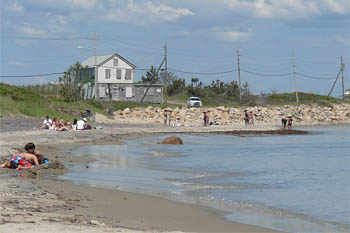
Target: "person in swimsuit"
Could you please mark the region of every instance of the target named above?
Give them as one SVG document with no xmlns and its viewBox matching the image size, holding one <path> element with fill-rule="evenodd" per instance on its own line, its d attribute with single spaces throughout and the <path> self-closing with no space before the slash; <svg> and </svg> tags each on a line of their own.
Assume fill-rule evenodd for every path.
<svg viewBox="0 0 350 233">
<path fill-rule="evenodd" d="M 292 117 L 289 117 L 288 120 L 288 124 L 287 125 L 289 130 L 293 129 L 292 128 L 292 124 L 293 120 Z"/>
<path fill-rule="evenodd" d="M 249 113 L 249 121 L 251 125 L 254 125 L 254 115 L 252 111 Z"/>
<path fill-rule="evenodd" d="M 35 145 L 32 143 L 27 143 L 25 146 L 25 150 L 26 152 L 11 155 L 9 162 L 4 163 L 0 164 L 0 168 L 10 168 L 18 170 L 24 170 L 30 168 L 32 168 L 34 165 L 37 166 L 42 163 L 43 163 L 44 158 L 43 154 L 39 151 L 35 149 Z"/>
<path fill-rule="evenodd" d="M 18 170 L 23 170 L 31 168 L 35 165 L 36 166 L 40 165 L 39 164 L 38 159 L 35 155 L 25 152 L 26 153 L 20 153 L 11 155 L 9 162 L 1 164 L 0 167 L 1 168 L 10 168 Z"/>
</svg>

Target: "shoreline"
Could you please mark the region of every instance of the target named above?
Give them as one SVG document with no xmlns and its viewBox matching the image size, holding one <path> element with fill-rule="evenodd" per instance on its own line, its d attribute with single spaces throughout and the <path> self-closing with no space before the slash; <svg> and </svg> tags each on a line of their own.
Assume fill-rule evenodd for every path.
<svg viewBox="0 0 350 233">
<path fill-rule="evenodd" d="M 101 232 L 108 228 L 115 229 L 119 227 L 122 232 L 127 232 L 128 228 L 133 230 L 160 231 L 178 230 L 185 231 L 210 232 L 214 231 L 221 232 L 277 232 L 268 229 L 242 224 L 232 222 L 223 218 L 223 212 L 218 210 L 201 206 L 176 202 L 142 194 L 132 193 L 100 187 L 96 188 L 84 185 L 79 185 L 71 183 L 67 181 L 57 181 L 54 177 L 49 180 L 45 179 L 24 179 L 25 183 L 32 183 L 32 185 L 41 187 L 44 192 L 50 193 L 61 199 L 62 201 L 72 205 L 71 210 L 67 207 L 59 209 L 55 214 L 59 212 L 61 216 L 82 215 L 84 220 L 77 220 L 82 227 L 94 227 L 98 226 Z M 46 139 L 63 133 L 57 132 L 34 131 L 30 132 L 8 132 L 0 135 L 1 149 L 1 156 L 4 150 L 3 147 L 8 145 L 13 150 L 21 147 L 23 141 L 17 140 L 14 144 L 12 139 L 20 134 L 24 134 L 24 139 L 28 136 L 35 136 L 39 151 L 41 148 L 45 154 L 50 153 L 49 160 L 56 159 L 66 163 L 72 162 L 82 164 L 90 162 L 91 158 L 73 156 L 67 152 L 59 151 L 63 148 L 90 145 L 123 143 L 124 140 L 157 134 L 196 133 L 228 133 L 224 130 L 216 127 L 205 128 L 193 128 L 178 130 L 171 130 L 174 128 L 157 127 L 141 128 L 136 126 L 127 128 L 104 129 L 100 131 L 96 130 L 91 131 L 66 133 L 54 144 Z M 264 126 L 262 127 L 258 125 L 251 129 L 241 130 L 240 128 L 247 128 L 242 126 L 238 129 L 233 127 L 229 130 L 237 130 L 243 134 L 247 131 L 262 133 L 268 131 L 273 131 L 281 127 L 271 126 Z M 71 203 L 75 195 L 80 195 L 85 196 L 79 203 Z M 102 213 L 109 208 L 109 214 L 114 215 L 112 210 L 116 210 L 116 218 L 111 218 Z M 109 205 L 106 206 L 103 199 L 111 195 L 114 199 L 109 199 Z M 64 221 L 60 221 L 54 224 L 68 224 Z M 118 209 L 123 206 L 123 213 L 119 213 Z M 191 219 L 191 216 L 198 216 L 198 220 Z M 161 205 L 160 210 L 151 207 Z M 95 218 L 99 225 L 91 223 Z M 131 202 L 127 201 L 131 196 L 134 202 Z M 7 179 L 10 185 L 13 179 Z M 155 221 L 161 217 L 163 221 Z M 153 203 L 147 206 L 143 203 Z M 190 215 L 184 215 L 184 213 L 193 213 Z M 33 224 L 40 226 L 41 222 Z M 144 212 L 144 215 L 136 215 L 140 213 Z M 0 217 L 4 214 L 2 209 Z M 169 211 L 175 208 L 175 212 Z M 120 130 L 115 133 L 116 129 Z M 7 174 L 2 172 L 0 174 Z M 4 226 L 12 224 L 5 224 Z"/>
</svg>

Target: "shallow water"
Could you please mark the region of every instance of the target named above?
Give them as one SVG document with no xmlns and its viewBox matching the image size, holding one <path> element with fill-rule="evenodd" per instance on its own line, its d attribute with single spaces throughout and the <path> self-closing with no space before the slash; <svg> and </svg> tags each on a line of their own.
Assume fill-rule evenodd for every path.
<svg viewBox="0 0 350 233">
<path fill-rule="evenodd" d="M 71 172 L 61 178 L 76 182 L 115 187 L 125 190 L 141 192 L 176 200 L 204 205 L 228 211 L 227 218 L 233 221 L 261 226 L 291 232 L 345 232 L 350 231 L 350 126 L 325 126 L 307 128 L 313 134 L 303 135 L 234 136 L 230 135 L 178 135 L 184 139 L 184 146 L 156 144 L 166 136 L 155 136 L 126 141 L 126 145 L 105 145 L 81 147 L 70 151 L 77 156 L 91 156 L 98 159 L 89 165 L 89 169 L 81 165 L 69 165 Z"/>
</svg>

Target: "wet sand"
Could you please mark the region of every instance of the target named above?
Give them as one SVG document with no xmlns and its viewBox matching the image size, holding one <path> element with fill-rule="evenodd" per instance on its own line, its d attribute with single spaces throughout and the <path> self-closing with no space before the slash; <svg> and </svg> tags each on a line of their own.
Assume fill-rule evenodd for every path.
<svg viewBox="0 0 350 233">
<path fill-rule="evenodd" d="M 50 175 L 51 179 L 26 179 L 27 172 L 18 173 L 9 169 L 0 169 L 0 195 L 1 199 L 0 218 L 0 232 L 62 232 L 62 228 L 67 232 L 157 232 L 170 231 L 193 232 L 276 232 L 271 230 L 228 221 L 223 218 L 224 212 L 209 208 L 166 200 L 162 198 L 110 189 L 73 184 L 67 181 L 56 180 L 55 176 L 68 171 L 64 169 L 34 169 L 31 177 L 40 178 Z M 23 119 L 7 120 L 11 126 L 9 130 L 3 130 L 0 119 L 0 158 L 6 159 L 7 155 L 22 150 L 26 142 L 34 142 L 51 162 L 56 161 L 63 163 L 76 163 L 83 166 L 92 161 L 90 157 L 79 157 L 60 151 L 64 148 L 95 144 L 113 144 L 120 143 L 124 140 L 154 134 L 193 133 L 227 133 L 231 132 L 240 133 L 266 133 L 279 130 L 279 126 L 268 125 L 252 127 L 246 127 L 241 125 L 226 127 L 174 128 L 168 128 L 157 125 L 104 125 L 104 130 L 97 130 L 74 132 L 57 132 L 33 129 L 37 121 L 33 120 L 27 124 L 19 124 L 20 128 L 16 128 L 16 121 Z M 25 177 L 21 178 L 22 173 Z"/>
</svg>

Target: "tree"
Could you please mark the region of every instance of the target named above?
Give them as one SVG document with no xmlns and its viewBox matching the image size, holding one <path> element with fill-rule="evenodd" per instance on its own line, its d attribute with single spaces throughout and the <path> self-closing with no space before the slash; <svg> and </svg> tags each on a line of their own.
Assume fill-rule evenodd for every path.
<svg viewBox="0 0 350 233">
<path fill-rule="evenodd" d="M 187 91 L 189 96 L 205 97 L 205 92 L 203 86 L 205 85 L 197 78 L 193 77 L 191 80 L 191 84 L 187 86 Z"/>
<path fill-rule="evenodd" d="M 167 92 L 168 90 L 168 95 L 170 96 L 180 93 L 186 88 L 185 79 L 177 78 L 176 78 L 168 85 Z"/>
<path fill-rule="evenodd" d="M 151 69 L 146 73 L 146 77 L 144 76 L 142 76 L 142 83 L 147 84 L 155 84 L 160 82 L 160 80 L 158 76 L 157 72 L 154 66 L 151 66 Z"/>
<path fill-rule="evenodd" d="M 60 92 L 63 98 L 68 101 L 77 101 L 81 99 L 81 89 L 83 84 L 89 81 L 89 79 L 85 77 L 84 81 L 79 83 L 79 71 L 83 69 L 84 67 L 78 62 L 77 61 L 74 65 L 69 67 L 64 73 L 63 77 L 59 77 L 59 82 L 61 87 Z"/>
</svg>

